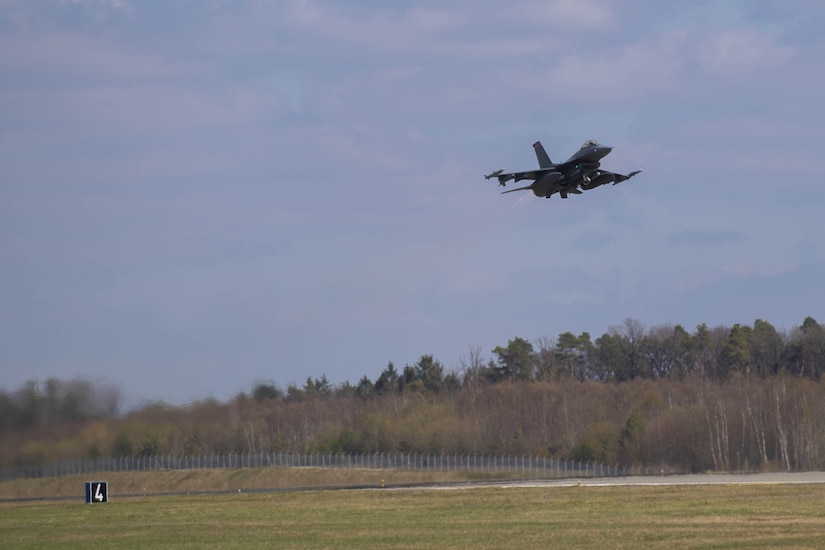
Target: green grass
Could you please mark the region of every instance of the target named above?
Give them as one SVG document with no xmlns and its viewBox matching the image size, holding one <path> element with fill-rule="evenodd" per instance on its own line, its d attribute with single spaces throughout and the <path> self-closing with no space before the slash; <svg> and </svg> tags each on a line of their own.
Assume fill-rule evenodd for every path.
<svg viewBox="0 0 825 550">
<path fill-rule="evenodd" d="M 553 548 L 576 547 L 599 548 L 749 548 L 825 548 L 825 512 L 822 506 L 825 489 L 820 485 L 739 485 L 735 486 L 692 486 L 489 488 L 319 491 L 216 495 L 115 498 L 108 504 L 86 505 L 79 501 L 0 503 L 0 545 L 4 548 L 108 547 L 121 548 L 387 548 Z"/>
</svg>

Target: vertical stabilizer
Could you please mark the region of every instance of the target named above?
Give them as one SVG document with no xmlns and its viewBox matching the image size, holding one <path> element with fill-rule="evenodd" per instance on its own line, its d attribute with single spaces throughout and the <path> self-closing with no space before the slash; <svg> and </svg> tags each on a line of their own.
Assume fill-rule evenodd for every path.
<svg viewBox="0 0 825 550">
<path fill-rule="evenodd" d="M 549 168 L 553 166 L 552 162 L 547 154 L 540 141 L 536 141 L 533 145 L 540 168 Z"/>
</svg>

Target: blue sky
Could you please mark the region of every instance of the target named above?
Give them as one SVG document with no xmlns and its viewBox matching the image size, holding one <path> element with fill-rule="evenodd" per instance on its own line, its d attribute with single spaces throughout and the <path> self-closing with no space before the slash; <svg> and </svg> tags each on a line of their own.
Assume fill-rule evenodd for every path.
<svg viewBox="0 0 825 550">
<path fill-rule="evenodd" d="M 788 330 L 810 315 L 825 322 L 825 235 L 822 151 L 825 5 L 817 1 L 438 1 L 56 1 L 0 0 L 0 387 L 12 389 L 31 379 L 84 377 L 120 386 L 128 400 L 160 399 L 179 404 L 213 395 L 221 400 L 264 380 L 284 387 L 326 374 L 333 383 L 377 377 L 390 360 L 399 368 L 431 353 L 451 370 L 475 347 L 489 358 L 491 349 L 517 336 L 533 340 L 569 331 L 600 335 L 629 317 L 647 326 L 750 323 L 759 317 Z M 635 179 L 563 200 L 516 193 L 502 196 L 482 175 L 494 169 L 523 170 L 536 166 L 531 144 L 540 139 L 553 160 L 564 160 L 591 137 L 615 148 L 602 165 L 619 173 L 645 168 Z"/>
</svg>

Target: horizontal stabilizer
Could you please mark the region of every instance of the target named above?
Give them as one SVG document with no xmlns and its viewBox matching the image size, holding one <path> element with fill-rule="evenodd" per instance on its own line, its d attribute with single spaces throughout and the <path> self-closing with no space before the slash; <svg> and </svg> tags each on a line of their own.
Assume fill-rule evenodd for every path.
<svg viewBox="0 0 825 550">
<path fill-rule="evenodd" d="M 533 189 L 533 185 L 529 185 L 531 186 L 527 186 L 513 189 L 502 192 L 501 193 L 501 194 L 505 194 L 523 190 L 531 190 Z"/>
</svg>

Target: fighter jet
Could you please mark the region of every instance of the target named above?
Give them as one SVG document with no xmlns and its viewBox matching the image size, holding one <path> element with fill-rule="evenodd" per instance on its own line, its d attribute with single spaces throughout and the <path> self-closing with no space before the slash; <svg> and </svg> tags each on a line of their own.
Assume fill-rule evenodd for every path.
<svg viewBox="0 0 825 550">
<path fill-rule="evenodd" d="M 581 194 L 583 190 L 589 190 L 608 183 L 615 185 L 628 179 L 643 171 L 638 169 L 626 175 L 600 170 L 600 160 L 612 151 L 612 147 L 604 146 L 593 140 L 588 140 L 565 162 L 556 164 L 551 161 L 539 140 L 533 144 L 540 169 L 529 171 L 506 173 L 501 169 L 485 175 L 485 179 L 497 178 L 500 186 L 504 186 L 510 181 L 534 180 L 531 185 L 505 191 L 501 194 L 524 190 L 532 190 L 536 196 L 548 198 L 557 191 L 562 198 L 567 198 L 569 194 Z"/>
</svg>

